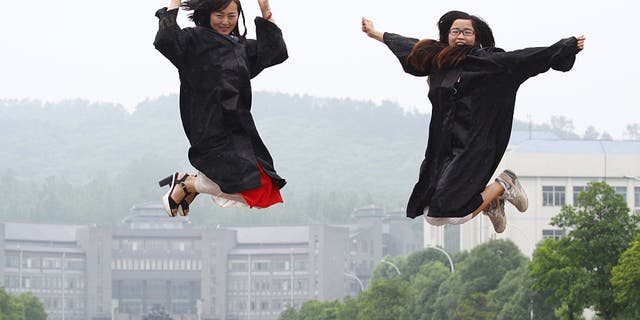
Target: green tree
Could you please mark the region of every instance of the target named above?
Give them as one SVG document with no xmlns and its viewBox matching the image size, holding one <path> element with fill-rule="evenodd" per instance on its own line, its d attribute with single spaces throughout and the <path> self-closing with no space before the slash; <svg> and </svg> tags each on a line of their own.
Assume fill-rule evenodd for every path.
<svg viewBox="0 0 640 320">
<path fill-rule="evenodd" d="M 16 298 L 18 303 L 23 306 L 24 314 L 24 318 L 28 320 L 47 320 L 47 315 L 45 311 L 42 303 L 34 296 L 30 294 L 22 294 Z"/>
<path fill-rule="evenodd" d="M 495 319 L 527 319 L 530 312 L 531 296 L 528 287 L 528 268 L 524 265 L 516 269 L 509 271 L 502 280 L 496 289 L 489 292 L 488 297 L 488 308 Z"/>
<path fill-rule="evenodd" d="M 545 304 L 554 306 L 563 319 L 575 319 L 588 304 L 586 298 L 582 293 L 587 275 L 583 268 L 574 264 L 566 251 L 570 244 L 568 238 L 564 238 L 558 241 L 551 239 L 547 239 L 534 251 L 534 259 L 530 265 L 531 275 L 534 278 L 533 289 L 539 292 L 544 291 L 550 292 L 550 295 L 544 300 Z M 556 303 L 561 300 L 561 304 Z"/>
<path fill-rule="evenodd" d="M 478 309 L 478 315 L 486 315 L 487 304 L 483 302 L 484 296 L 490 291 L 496 289 L 506 274 L 511 270 L 516 269 L 526 264 L 527 259 L 513 242 L 504 240 L 493 240 L 474 248 L 464 260 L 456 264 L 455 274 L 442 283 L 439 289 L 438 297 L 434 306 L 434 314 L 432 319 L 454 319 L 456 314 L 461 315 L 466 314 L 470 305 Z"/>
<path fill-rule="evenodd" d="M 575 206 L 564 206 L 559 214 L 550 220 L 552 225 L 571 230 L 566 237 L 558 241 L 548 240 L 535 250 L 530 274 L 534 277 L 534 287 L 538 290 L 548 290 L 566 306 L 567 313 L 565 316 L 570 319 L 584 307 L 593 306 L 599 316 L 605 319 L 611 319 L 624 308 L 615 301 L 611 281 L 611 271 L 638 232 L 637 217 L 631 216 L 623 198 L 604 182 L 592 182 L 585 191 L 579 194 Z"/>
<path fill-rule="evenodd" d="M 14 296 L 6 293 L 4 288 L 0 288 L 0 320 L 45 320 L 47 317 L 43 305 L 37 298 L 30 294 L 22 294 L 18 296 Z"/>
<path fill-rule="evenodd" d="M 288 307 L 279 315 L 278 320 L 299 320 L 298 313 L 296 309 L 292 307 Z"/>
<path fill-rule="evenodd" d="M 640 140 L 640 123 L 635 123 L 631 124 L 628 124 L 626 128 L 624 135 L 627 137 L 631 140 Z"/>
<path fill-rule="evenodd" d="M 434 305 L 438 296 L 437 293 L 442 283 L 451 276 L 451 272 L 448 266 L 445 266 L 441 261 L 432 261 L 424 264 L 418 273 L 412 276 L 409 282 L 416 294 L 413 306 L 411 310 L 412 314 L 413 314 L 412 319 L 419 320 L 430 320 L 434 313 Z"/>
<path fill-rule="evenodd" d="M 593 126 L 589 126 L 585 131 L 584 136 L 583 134 L 583 139 L 588 140 L 597 140 L 600 134 Z"/>
<path fill-rule="evenodd" d="M 366 291 L 362 292 L 358 300 L 358 306 L 359 310 L 358 317 L 359 320 L 387 320 L 391 319 L 406 320 L 410 320 L 411 316 L 409 311 L 413 301 L 415 294 L 406 281 L 402 281 L 381 279 L 371 283 Z"/>
<path fill-rule="evenodd" d="M 312 300 L 304 303 L 298 312 L 297 317 L 298 320 L 337 320 L 337 310 L 339 306 L 339 303 L 334 301 L 330 302 L 321 302 L 316 300 Z"/>
<path fill-rule="evenodd" d="M 624 314 L 631 319 L 640 319 L 640 302 L 637 297 L 640 297 L 640 236 L 638 236 L 633 243 L 631 247 L 623 253 L 618 264 L 612 270 L 612 276 L 611 281 L 613 288 L 616 302 L 625 307 Z"/>
<path fill-rule="evenodd" d="M 487 299 L 486 294 L 482 293 L 474 293 L 468 298 L 461 302 L 455 312 L 453 319 L 462 320 L 473 320 L 488 319 L 492 319 L 492 314 L 488 311 L 487 304 Z"/>
<path fill-rule="evenodd" d="M 346 296 L 342 304 L 340 304 L 337 313 L 337 320 L 355 320 L 359 319 L 359 315 L 358 300 L 348 296 Z"/>
</svg>

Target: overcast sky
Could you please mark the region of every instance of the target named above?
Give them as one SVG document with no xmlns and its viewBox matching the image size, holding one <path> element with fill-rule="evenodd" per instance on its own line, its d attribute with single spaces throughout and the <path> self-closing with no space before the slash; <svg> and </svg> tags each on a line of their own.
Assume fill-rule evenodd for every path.
<svg viewBox="0 0 640 320">
<path fill-rule="evenodd" d="M 446 10 L 460 10 L 481 16 L 493 29 L 497 46 L 507 50 L 550 45 L 562 38 L 582 34 L 587 36 L 586 49 L 579 55 L 573 70 L 567 73 L 550 71 L 529 80 L 520 88 L 514 116 L 524 121 L 530 117 L 535 122 L 547 122 L 552 115 L 565 116 L 573 120 L 575 131 L 581 134 L 590 124 L 620 139 L 628 123 L 640 123 L 640 110 L 638 101 L 640 64 L 638 60 L 640 28 L 637 23 L 638 6 L 635 1 L 614 0 L 593 2 L 548 0 L 528 1 L 434 1 L 328 0 L 320 1 L 298 0 L 270 0 L 274 17 L 283 30 L 290 57 L 284 64 L 267 70 L 253 81 L 254 89 L 326 97 L 345 97 L 375 101 L 392 100 L 406 108 L 426 112 L 430 110 L 425 79 L 404 74 L 394 57 L 384 45 L 365 36 L 359 29 L 362 15 L 374 21 L 378 29 L 418 38 L 435 38 L 437 34 L 436 21 Z M 88 0 L 70 0 L 64 1 L 32 0 L 15 2 L 15 10 L 7 11 L 0 20 L 2 39 L 0 85 L 0 98 L 30 98 L 51 101 L 73 98 L 120 103 L 130 109 L 143 100 L 177 92 L 179 84 L 176 70 L 152 45 L 158 24 L 153 12 L 167 4 L 168 0 L 102 1 Z M 250 37 L 255 37 L 253 19 L 259 12 L 257 0 L 243 0 Z M 182 14 L 179 21 L 183 27 L 190 26 Z"/>
</svg>

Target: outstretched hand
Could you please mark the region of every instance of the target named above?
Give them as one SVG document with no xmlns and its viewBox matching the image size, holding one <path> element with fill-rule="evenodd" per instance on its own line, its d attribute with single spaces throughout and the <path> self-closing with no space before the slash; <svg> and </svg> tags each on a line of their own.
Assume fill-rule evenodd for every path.
<svg viewBox="0 0 640 320">
<path fill-rule="evenodd" d="M 260 7 L 263 17 L 267 17 L 269 14 L 271 9 L 270 8 L 269 0 L 258 0 L 258 3 Z"/>
<path fill-rule="evenodd" d="M 370 36 L 369 33 L 375 30 L 375 28 L 372 20 L 367 19 L 364 17 L 362 17 L 362 31 L 368 35 Z"/>
<path fill-rule="evenodd" d="M 584 43 L 586 39 L 587 38 L 583 35 L 577 37 L 578 42 L 577 43 L 577 48 L 580 52 L 581 51 L 584 49 Z"/>
<path fill-rule="evenodd" d="M 379 41 L 383 41 L 383 33 L 375 29 L 375 27 L 373 21 L 365 18 L 366 17 L 362 17 L 361 27 L 362 31 L 368 35 L 370 37 Z"/>
</svg>

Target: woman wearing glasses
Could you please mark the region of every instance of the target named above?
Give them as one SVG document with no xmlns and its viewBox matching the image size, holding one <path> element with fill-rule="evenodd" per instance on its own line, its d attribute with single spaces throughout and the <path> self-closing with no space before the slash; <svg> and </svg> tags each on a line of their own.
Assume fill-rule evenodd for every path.
<svg viewBox="0 0 640 320">
<path fill-rule="evenodd" d="M 419 40 L 377 30 L 371 20 L 362 18 L 362 31 L 372 38 L 385 43 L 399 60 L 405 72 L 417 76 L 428 76 L 429 91 L 428 96 L 432 106 L 432 111 L 427 149 L 420 170 L 419 178 L 414 188 L 407 207 L 407 216 L 413 218 L 424 214 L 427 222 L 433 225 L 458 224 L 468 221 L 482 211 L 491 219 L 495 232 L 502 233 L 507 225 L 503 207 L 506 199 L 521 212 L 526 211 L 528 204 L 527 197 L 514 172 L 507 169 L 488 185 L 506 149 L 510 137 L 516 93 L 520 85 L 529 78 L 548 70 L 569 71 L 572 67 L 577 53 L 584 48 L 584 36 L 563 39 L 549 47 L 531 48 L 509 52 L 496 48 L 492 31 L 486 22 L 475 16 L 459 11 L 452 11 L 443 15 L 438 23 L 439 40 Z"/>
</svg>

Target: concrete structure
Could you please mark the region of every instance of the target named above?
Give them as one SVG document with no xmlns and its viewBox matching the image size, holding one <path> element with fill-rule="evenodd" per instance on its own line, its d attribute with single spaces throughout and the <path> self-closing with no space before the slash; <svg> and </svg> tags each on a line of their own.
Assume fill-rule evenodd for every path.
<svg viewBox="0 0 640 320">
<path fill-rule="evenodd" d="M 98 228 L 87 226 L 40 225 L 20 223 L 3 223 L 1 228 L 4 232 L 3 269 L 4 287 L 8 293 L 17 294 L 29 292 L 40 298 L 48 313 L 48 319 L 55 320 L 97 320 L 110 319 L 109 310 L 111 299 L 109 263 L 110 251 L 110 236 Z"/>
<path fill-rule="evenodd" d="M 122 227 L 111 229 L 88 226 L 31 224 L 6 222 L 0 225 L 0 243 L 5 250 L 0 250 L 0 273 L 7 291 L 14 294 L 30 292 L 43 302 L 50 319 L 59 320 L 139 320 L 154 309 L 164 309 L 176 320 L 212 320 L 231 319 L 275 320 L 287 306 L 299 306 L 308 299 L 331 301 L 358 294 L 368 283 L 374 267 L 385 256 L 405 255 L 420 249 L 421 231 L 401 212 L 388 213 L 373 207 L 356 210 L 357 223 L 352 225 L 319 225 L 217 228 L 194 228 L 186 217 L 168 218 L 160 205 L 147 204 L 132 207 L 132 215 L 124 218 Z"/>
<path fill-rule="evenodd" d="M 584 189 L 590 181 L 605 181 L 612 186 L 622 195 L 633 214 L 640 214 L 640 141 L 597 141 L 549 139 L 529 139 L 516 134 L 498 168 L 498 173 L 507 168 L 512 168 L 518 175 L 529 197 L 529 210 L 525 213 L 520 213 L 507 203 L 507 230 L 499 235 L 494 232 L 491 222 L 484 216 L 480 216 L 461 226 L 434 227 L 425 224 L 424 245 L 435 245 L 444 247 L 448 252 L 454 253 L 461 250 L 468 250 L 492 238 L 504 238 L 513 240 L 525 254 L 531 256 L 538 242 L 548 237 L 560 237 L 565 235 L 566 231 L 550 225 L 550 219 L 560 212 L 562 204 L 573 204 L 578 193 Z"/>
<path fill-rule="evenodd" d="M 405 256 L 422 249 L 420 232 L 414 220 L 408 219 L 404 210 L 389 211 L 373 206 L 355 209 L 353 215 L 355 224 L 343 226 L 349 229 L 349 238 L 347 258 L 347 279 L 350 283 L 347 293 L 352 296 L 356 296 L 370 281 L 375 267 L 386 257 Z"/>
</svg>

